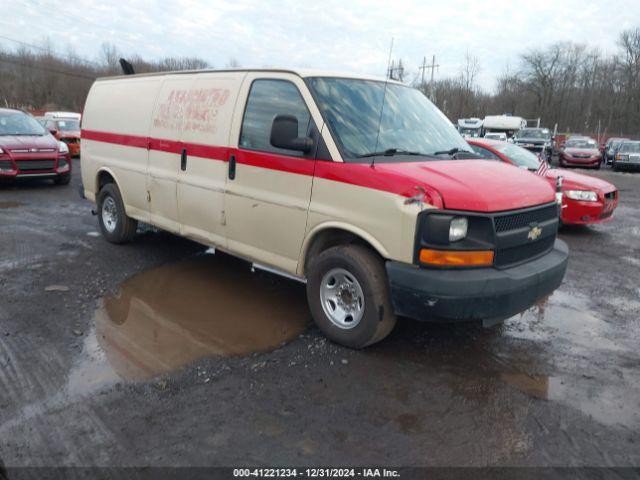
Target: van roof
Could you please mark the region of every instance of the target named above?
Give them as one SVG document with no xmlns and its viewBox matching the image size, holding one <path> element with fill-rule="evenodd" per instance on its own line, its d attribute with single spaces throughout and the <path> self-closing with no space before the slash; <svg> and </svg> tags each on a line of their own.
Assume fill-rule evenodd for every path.
<svg viewBox="0 0 640 480">
<path fill-rule="evenodd" d="M 232 69 L 209 69 L 157 72 L 136 74 L 132 75 L 122 75 L 106 77 L 100 77 L 95 81 L 101 81 L 118 79 L 148 77 L 158 76 L 208 73 L 239 72 L 261 72 L 290 73 L 298 76 L 302 78 L 313 77 L 330 77 L 349 78 L 384 82 L 385 78 L 382 76 L 364 75 L 355 73 L 330 71 L 321 70 L 303 69 L 271 68 L 236 68 Z M 395 80 L 387 80 L 391 83 L 405 85 Z"/>
</svg>

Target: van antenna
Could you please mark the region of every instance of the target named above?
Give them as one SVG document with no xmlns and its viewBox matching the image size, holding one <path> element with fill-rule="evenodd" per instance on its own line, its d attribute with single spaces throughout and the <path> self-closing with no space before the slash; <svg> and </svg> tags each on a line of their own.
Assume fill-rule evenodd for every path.
<svg viewBox="0 0 640 480">
<path fill-rule="evenodd" d="M 131 75 L 135 74 L 135 72 L 132 64 L 125 59 L 120 57 L 119 62 L 124 75 Z"/>
<path fill-rule="evenodd" d="M 393 47 L 394 39 L 392 36 L 390 46 L 387 67 L 387 71 L 385 81 L 383 93 L 382 103 L 380 113 L 375 146 L 373 152 L 376 153 L 378 149 L 379 138 L 386 96 L 387 87 L 389 78 L 392 74 L 391 65 L 391 59 Z M 371 168 L 375 168 L 375 161 L 376 155 L 373 155 L 370 166 Z"/>
</svg>

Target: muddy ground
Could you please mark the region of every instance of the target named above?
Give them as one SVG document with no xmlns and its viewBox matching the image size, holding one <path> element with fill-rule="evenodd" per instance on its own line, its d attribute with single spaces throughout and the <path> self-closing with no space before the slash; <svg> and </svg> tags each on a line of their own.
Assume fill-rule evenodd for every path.
<svg viewBox="0 0 640 480">
<path fill-rule="evenodd" d="M 146 228 L 130 246 L 114 246 L 101 239 L 90 205 L 78 197 L 78 167 L 68 188 L 37 181 L 0 187 L 0 458 L 7 466 L 96 465 L 503 465 L 640 466 L 640 174 L 613 173 L 608 169 L 594 174 L 616 183 L 622 199 L 613 221 L 596 227 L 564 229 L 560 235 L 572 248 L 569 269 L 562 287 L 545 302 L 489 331 L 477 326 L 445 326 L 401 320 L 389 339 L 363 351 L 352 351 L 327 342 L 310 322 L 302 285 L 264 273 L 252 273 L 248 265 L 185 240 Z"/>
</svg>

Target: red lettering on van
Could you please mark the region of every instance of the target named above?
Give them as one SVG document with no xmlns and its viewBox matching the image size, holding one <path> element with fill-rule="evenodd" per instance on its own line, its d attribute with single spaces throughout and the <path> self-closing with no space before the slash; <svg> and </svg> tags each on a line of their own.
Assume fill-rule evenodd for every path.
<svg viewBox="0 0 640 480">
<path fill-rule="evenodd" d="M 213 133 L 217 132 L 217 121 L 219 109 L 226 104 L 230 96 L 229 89 L 211 88 L 209 89 L 171 90 L 165 100 L 159 104 L 153 121 L 154 127 L 169 130 Z"/>
</svg>

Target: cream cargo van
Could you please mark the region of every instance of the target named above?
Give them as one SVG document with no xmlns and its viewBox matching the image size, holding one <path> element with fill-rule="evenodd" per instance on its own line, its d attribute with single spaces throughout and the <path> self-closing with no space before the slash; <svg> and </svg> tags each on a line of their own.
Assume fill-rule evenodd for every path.
<svg viewBox="0 0 640 480">
<path fill-rule="evenodd" d="M 83 114 L 82 178 L 86 197 L 96 203 L 100 228 L 106 239 L 117 244 L 133 240 L 139 220 L 306 282 L 310 309 L 319 328 L 332 340 L 356 348 L 378 342 L 391 331 L 398 315 L 428 320 L 496 322 L 519 313 L 560 285 L 567 265 L 567 245 L 556 239 L 558 216 L 553 188 L 543 179 L 503 163 L 477 159 L 450 121 L 419 92 L 400 83 L 350 75 L 282 70 L 190 71 L 99 79 L 91 88 Z"/>
</svg>

